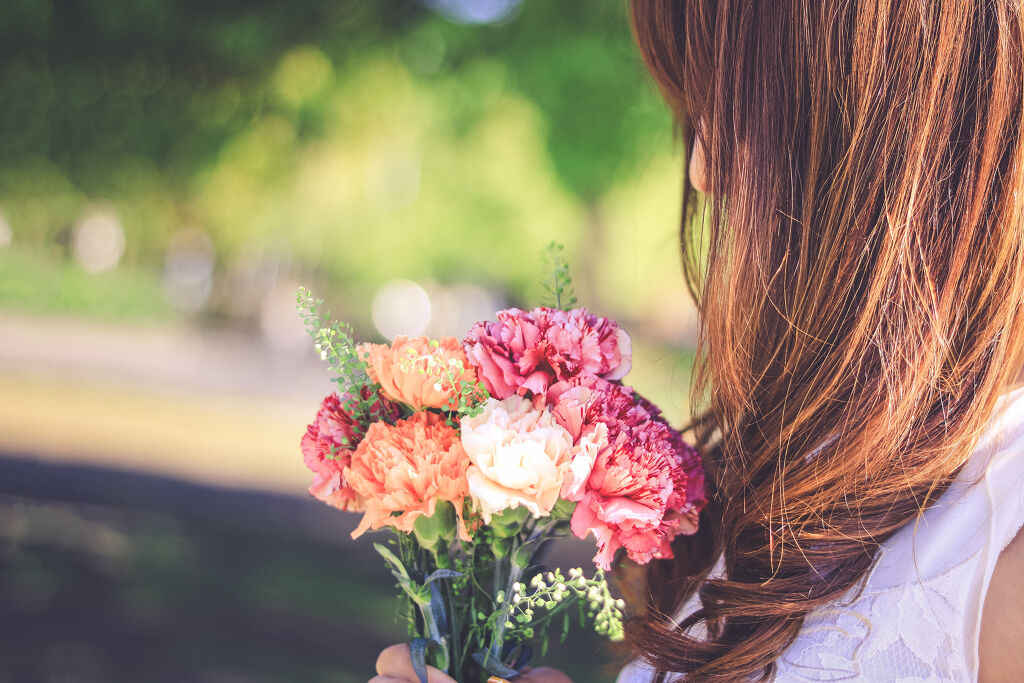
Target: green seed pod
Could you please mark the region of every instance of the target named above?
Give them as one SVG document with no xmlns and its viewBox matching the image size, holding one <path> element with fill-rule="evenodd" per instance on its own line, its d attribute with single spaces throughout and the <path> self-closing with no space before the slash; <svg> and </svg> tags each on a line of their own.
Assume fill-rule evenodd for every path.
<svg viewBox="0 0 1024 683">
<path fill-rule="evenodd" d="M 456 532 L 456 521 L 454 507 L 449 502 L 439 502 L 435 509 L 435 513 L 431 517 L 421 516 L 415 520 L 413 530 L 421 546 L 432 551 L 436 550 L 438 541 L 443 540 L 449 543 L 454 540 Z"/>
<path fill-rule="evenodd" d="M 559 498 L 553 507 L 550 514 L 553 519 L 560 520 L 566 520 L 570 519 L 578 503 Z"/>
<path fill-rule="evenodd" d="M 436 550 L 439 538 L 437 526 L 432 519 L 424 516 L 420 516 L 414 521 L 413 530 L 417 540 L 422 547 L 428 550 L 432 551 Z"/>
<path fill-rule="evenodd" d="M 530 515 L 530 511 L 524 506 L 518 506 L 514 508 L 509 508 L 496 515 L 492 516 L 491 521 L 489 524 L 496 538 L 510 538 L 519 533 L 522 529 L 523 525 Z"/>
</svg>

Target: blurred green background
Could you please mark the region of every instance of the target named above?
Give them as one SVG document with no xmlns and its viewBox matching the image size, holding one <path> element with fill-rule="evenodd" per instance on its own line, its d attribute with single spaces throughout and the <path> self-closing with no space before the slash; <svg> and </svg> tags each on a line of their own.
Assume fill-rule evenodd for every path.
<svg viewBox="0 0 1024 683">
<path fill-rule="evenodd" d="M 364 339 L 381 340 L 398 333 L 458 336 L 500 308 L 543 304 L 541 249 L 552 240 L 564 244 L 580 302 L 628 327 L 635 342 L 634 370 L 626 381 L 661 405 L 679 426 L 685 414 L 696 319 L 679 274 L 677 229 L 684 163 L 669 117 L 631 42 L 625 0 L 224 0 L 4 0 L 0 19 L 0 680 L 362 681 L 370 677 L 376 650 L 403 637 L 391 603 L 392 588 L 375 557 L 346 536 L 356 520 L 303 497 L 310 480 L 296 446 L 330 384 L 294 313 L 294 290 L 308 285 Z M 600 664 L 615 657 L 583 633 L 550 660 L 584 681 L 612 680 Z M 558 550 L 560 559 L 586 558 L 590 543 L 576 542 Z"/>
</svg>

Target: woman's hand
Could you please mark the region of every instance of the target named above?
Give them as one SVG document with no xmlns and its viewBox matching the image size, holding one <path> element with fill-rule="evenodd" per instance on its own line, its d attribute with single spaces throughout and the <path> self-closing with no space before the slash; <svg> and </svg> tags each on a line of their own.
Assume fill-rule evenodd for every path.
<svg viewBox="0 0 1024 683">
<path fill-rule="evenodd" d="M 377 660 L 376 665 L 377 676 L 371 679 L 369 683 L 418 683 L 418 678 L 413 670 L 408 644 L 392 645 L 382 651 Z M 533 668 L 514 678 L 514 683 L 572 683 L 570 679 L 562 672 L 546 667 Z M 452 678 L 434 667 L 428 666 L 428 683 L 456 683 Z"/>
</svg>

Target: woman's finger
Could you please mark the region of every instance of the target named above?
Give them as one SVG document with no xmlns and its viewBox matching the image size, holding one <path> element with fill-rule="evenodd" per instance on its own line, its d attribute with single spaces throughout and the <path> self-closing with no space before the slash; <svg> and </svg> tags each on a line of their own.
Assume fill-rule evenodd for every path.
<svg viewBox="0 0 1024 683">
<path fill-rule="evenodd" d="M 528 670 L 529 672 L 515 678 L 512 683 L 572 683 L 568 676 L 562 672 L 549 667 L 539 667 Z"/>
<path fill-rule="evenodd" d="M 419 679 L 414 671 L 411 660 L 409 646 L 405 644 L 399 644 L 388 647 L 380 653 L 376 663 L 376 671 L 381 676 L 390 677 L 405 682 L 418 683 Z M 427 683 L 456 683 L 453 679 L 433 666 L 427 666 Z"/>
<path fill-rule="evenodd" d="M 409 647 L 406 643 L 388 647 L 380 653 L 376 665 L 377 677 L 371 680 L 371 683 L 418 683 L 418 679 L 412 666 Z M 537 667 L 526 671 L 521 675 L 514 678 L 513 683 L 573 683 L 563 672 L 547 667 Z M 453 679 L 434 667 L 428 666 L 428 683 L 456 683 Z"/>
<path fill-rule="evenodd" d="M 520 675 L 516 676 L 511 680 L 495 676 L 488 679 L 488 683 L 572 683 L 568 676 L 562 672 L 548 667 L 543 667 L 533 668 L 525 667 Z"/>
</svg>

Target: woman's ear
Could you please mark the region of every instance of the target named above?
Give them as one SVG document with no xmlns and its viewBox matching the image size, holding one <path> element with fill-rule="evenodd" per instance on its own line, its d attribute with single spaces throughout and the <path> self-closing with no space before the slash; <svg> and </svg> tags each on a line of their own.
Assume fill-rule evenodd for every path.
<svg viewBox="0 0 1024 683">
<path fill-rule="evenodd" d="M 705 151 L 698 136 L 694 135 L 693 140 L 689 154 L 689 161 L 688 172 L 689 180 L 694 189 L 699 192 L 706 193 L 706 160 Z"/>
</svg>

